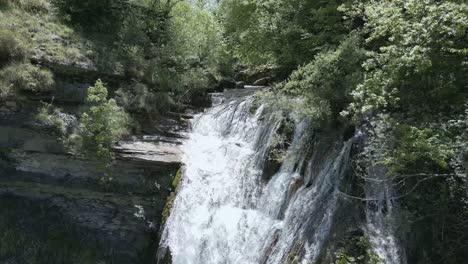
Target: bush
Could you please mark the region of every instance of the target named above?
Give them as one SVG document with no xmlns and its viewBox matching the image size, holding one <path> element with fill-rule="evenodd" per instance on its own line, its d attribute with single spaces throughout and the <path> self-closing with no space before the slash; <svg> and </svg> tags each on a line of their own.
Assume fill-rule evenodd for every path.
<svg viewBox="0 0 468 264">
<path fill-rule="evenodd" d="M 111 173 L 111 169 L 113 158 L 112 148 L 121 137 L 127 133 L 129 118 L 123 108 L 119 107 L 114 99 L 107 100 L 108 91 L 102 82 L 99 79 L 94 86 L 89 88 L 86 103 L 89 108 L 86 112 L 81 115 L 77 132 L 72 139 L 81 153 L 93 160 L 97 161 L 97 171 L 102 174 L 100 180 L 105 184 L 112 180 Z"/>
<path fill-rule="evenodd" d="M 7 67 L 0 71 L 0 78 L 4 80 L 5 85 L 13 88 L 17 91 L 20 91 L 36 93 L 47 93 L 52 91 L 54 87 L 54 81 L 53 74 L 49 70 L 38 67 L 28 63 L 20 63 L 18 64 L 14 64 Z"/>
<path fill-rule="evenodd" d="M 62 113 L 60 108 L 54 108 L 52 104 L 47 103 L 43 103 L 43 104 L 39 109 L 39 111 L 37 115 L 36 114 L 36 119 L 41 125 L 52 128 L 58 135 L 62 136 L 66 133 L 67 127 L 65 122 L 62 118 Z"/>
<path fill-rule="evenodd" d="M 4 65 L 8 63 L 13 61 L 17 61 L 21 60 L 25 58 L 29 52 L 29 48 L 22 36 L 9 30 L 0 29 L 0 65 Z"/>
</svg>

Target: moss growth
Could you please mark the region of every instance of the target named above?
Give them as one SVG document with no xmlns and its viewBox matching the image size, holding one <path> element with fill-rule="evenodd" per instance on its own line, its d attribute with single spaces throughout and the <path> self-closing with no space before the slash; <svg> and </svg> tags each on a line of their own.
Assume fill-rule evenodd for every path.
<svg viewBox="0 0 468 264">
<path fill-rule="evenodd" d="M 175 189 L 173 190 L 177 190 L 181 179 L 183 175 L 183 170 L 181 166 L 176 173 L 172 182 L 172 187 Z"/>
<path fill-rule="evenodd" d="M 293 251 L 289 253 L 287 260 L 287 264 L 299 264 L 299 262 L 296 258 L 296 253 L 297 252 Z"/>
<path fill-rule="evenodd" d="M 167 201 L 163 210 L 162 216 L 161 225 L 164 226 L 170 214 L 179 186 L 181 180 L 183 175 L 183 170 L 181 166 L 176 173 L 174 177 L 172 182 L 173 192 L 171 192 L 167 199 Z"/>
<path fill-rule="evenodd" d="M 174 192 L 170 192 L 172 193 L 168 196 L 167 201 L 163 210 L 161 222 L 161 226 L 164 226 L 166 222 L 170 215 L 171 210 L 173 206 L 174 201 L 176 197 L 176 193 Z"/>
</svg>

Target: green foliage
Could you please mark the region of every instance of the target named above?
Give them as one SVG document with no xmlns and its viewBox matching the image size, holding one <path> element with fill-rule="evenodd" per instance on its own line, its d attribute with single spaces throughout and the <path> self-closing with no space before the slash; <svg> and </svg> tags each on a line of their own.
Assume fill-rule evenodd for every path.
<svg viewBox="0 0 468 264">
<path fill-rule="evenodd" d="M 300 68 L 292 73 L 288 80 L 281 89 L 284 92 L 297 96 L 305 97 L 307 106 L 303 111 L 314 120 L 320 121 L 337 118 L 339 113 L 344 109 L 351 100 L 350 93 L 363 78 L 363 74 L 360 66 L 365 57 L 365 52 L 361 47 L 359 36 L 353 34 L 340 44 L 336 50 L 326 51 L 319 53 L 312 62 Z"/>
<path fill-rule="evenodd" d="M 222 44 L 221 27 L 212 14 L 208 11 L 195 6 L 190 5 L 189 3 L 184 2 L 175 6 L 171 13 L 172 17 L 169 23 L 169 40 L 162 50 L 163 58 L 170 59 L 174 61 L 177 65 L 199 65 L 215 67 L 217 64 L 223 48 Z"/>
<path fill-rule="evenodd" d="M 405 235 L 408 240 L 408 262 L 426 263 L 428 259 L 436 263 L 459 263 L 465 261 L 467 244 L 458 234 L 466 233 L 468 226 L 465 222 L 467 209 L 468 169 L 466 110 L 468 74 L 467 54 L 468 6 L 464 1 L 410 0 L 345 1 L 337 10 L 343 12 L 343 22 L 338 19 L 328 27 L 319 23 L 337 16 L 302 15 L 302 21 L 296 19 L 295 15 L 287 12 L 288 7 L 299 14 L 310 11 L 307 6 L 322 5 L 324 11 L 326 1 L 288 1 L 289 7 L 282 6 L 282 1 L 225 1 L 221 3 L 221 18 L 226 28 L 225 33 L 229 43 L 243 60 L 252 63 L 274 63 L 284 66 L 289 64 L 297 68 L 285 83 L 277 85 L 272 91 L 262 93 L 257 100 L 269 107 L 304 114 L 315 121 L 340 119 L 347 123 L 353 119 L 356 125 L 362 127 L 367 142 L 362 154 L 365 168 L 382 164 L 388 177 L 382 180 L 393 184 L 402 207 L 412 215 L 414 223 L 406 223 L 413 230 Z M 329 39 L 321 39 L 319 34 L 314 34 L 314 25 L 309 25 L 303 38 L 294 35 L 306 21 L 318 20 L 321 32 L 327 32 Z M 365 263 L 360 254 L 343 251 L 338 253 L 337 263 Z M 300 50 L 295 44 L 299 43 L 310 46 Z M 330 0 L 328 6 L 342 4 Z M 314 121 L 323 129 L 326 124 Z M 281 19 L 287 13 L 289 21 Z M 275 49 L 276 45 L 282 47 L 279 52 Z M 370 263 L 379 263 L 370 257 Z M 298 9 L 297 3 L 303 3 Z"/>
<path fill-rule="evenodd" d="M 454 168 L 456 174 L 465 179 L 466 183 L 468 180 L 466 176 L 468 173 L 468 100 L 465 104 L 465 110 L 459 115 L 452 118 L 448 123 L 446 137 L 451 139 L 450 144 L 452 150 L 454 154 L 453 158 L 450 165 Z"/>
<path fill-rule="evenodd" d="M 225 28 L 225 34 L 229 44 L 235 51 L 242 61 L 264 64 L 268 63 L 281 65 L 288 69 L 292 69 L 298 66 L 309 62 L 318 51 L 338 44 L 344 35 L 345 29 L 341 21 L 341 15 L 337 8 L 341 1 L 280 0 L 276 1 L 252 0 L 243 1 L 229 0 L 222 0 L 217 14 L 222 21 Z"/>
<path fill-rule="evenodd" d="M 51 11 L 52 7 L 52 6 L 49 0 L 10 0 L 11 2 L 12 3 L 16 5 L 22 9 L 29 12 L 47 12 Z"/>
<path fill-rule="evenodd" d="M 357 257 L 353 257 L 346 254 L 347 253 L 340 252 L 335 255 L 337 259 L 334 264 L 356 264 L 360 263 L 367 264 L 384 264 L 383 260 L 378 257 L 375 253 L 371 253 L 371 256 L 369 256 L 367 261 L 363 260 L 367 257 L 363 255 Z"/>
<path fill-rule="evenodd" d="M 42 103 L 42 105 L 39 109 L 38 113 L 36 116 L 36 121 L 40 123 L 42 125 L 53 129 L 57 135 L 62 136 L 66 134 L 67 127 L 65 122 L 62 118 L 62 112 L 60 108 L 55 108 L 52 103 Z"/>
<path fill-rule="evenodd" d="M 89 87 L 86 103 L 89 108 L 86 112 L 81 115 L 77 134 L 73 136 L 72 140 L 77 144 L 78 150 L 83 154 L 96 161 L 98 172 L 102 174 L 100 179 L 103 184 L 107 184 L 112 180 L 111 169 L 113 158 L 112 148 L 120 138 L 128 132 L 127 129 L 129 118 L 123 109 L 119 107 L 114 99 L 107 100 L 108 91 L 102 82 L 98 80 L 93 87 Z"/>
<path fill-rule="evenodd" d="M 396 126 L 394 133 L 395 133 L 395 137 L 392 143 L 396 145 L 389 154 L 385 163 L 391 169 L 390 172 L 400 172 L 415 167 L 422 163 L 432 162 L 437 166 L 443 169 L 448 169 L 448 159 L 453 156 L 453 153 L 445 142 L 448 142 L 439 136 L 441 135 L 434 130 L 427 128 L 419 129 L 410 125 L 402 124 Z"/>
<path fill-rule="evenodd" d="M 389 169 L 388 174 L 392 176 L 419 173 L 426 173 L 429 171 L 444 171 L 449 169 L 449 162 L 455 156 L 455 151 L 446 130 L 434 127 L 433 124 L 422 124 L 420 127 L 403 122 L 386 114 L 378 114 L 373 120 L 370 125 L 369 138 L 364 153 L 369 164 L 379 164 L 384 165 Z"/>
<path fill-rule="evenodd" d="M 358 256 L 352 256 L 343 249 L 336 253 L 336 260 L 333 264 L 385 264 L 384 260 L 380 258 L 377 254 L 370 249 L 368 238 L 363 236 L 353 238 L 353 245 L 355 248 L 354 250 L 360 253 Z M 348 245 L 349 248 L 352 245 Z"/>
<path fill-rule="evenodd" d="M 114 0 L 104 1 L 84 0 L 54 0 L 55 4 L 58 8 L 58 16 L 69 25 L 86 37 L 93 51 L 94 60 L 101 71 L 128 75 L 129 77 L 154 81 L 148 69 L 158 60 L 161 54 L 161 49 L 167 41 L 169 33 L 168 26 L 171 11 L 178 1 L 164 0 L 144 0 L 140 1 Z"/>
<path fill-rule="evenodd" d="M 85 33 L 107 32 L 113 34 L 121 30 L 122 22 L 128 9 L 127 1 L 119 0 L 94 1 L 90 0 L 54 0 L 54 4 L 58 7 L 59 15 L 73 26 L 77 26 L 82 27 Z"/>
<path fill-rule="evenodd" d="M 48 93 L 53 91 L 55 83 L 54 80 L 53 75 L 48 69 L 40 68 L 39 66 L 35 66 L 29 63 L 18 63 L 7 66 L 0 71 L 0 77 L 4 86 L 12 88 L 14 91 L 21 92 L 27 92 L 39 94 L 42 93 Z"/>
<path fill-rule="evenodd" d="M 217 78 L 218 65 L 224 63 L 225 57 L 225 48 L 221 34 L 222 30 L 220 25 L 211 12 L 190 4 L 186 2 L 182 2 L 175 6 L 171 13 L 172 17 L 168 23 L 168 40 L 161 50 L 161 69 L 155 72 L 155 77 L 161 90 L 172 92 L 180 97 L 179 99 L 186 101 L 194 94 L 201 90 L 205 90 L 209 88 Z"/>
<path fill-rule="evenodd" d="M 468 10 L 468 4 L 455 1 L 414 0 L 399 0 L 395 1 L 380 1 L 364 2 L 346 9 L 350 16 L 359 17 L 365 21 L 363 29 L 367 36 L 366 41 L 370 47 L 377 46 L 369 54 L 369 58 L 363 66 L 366 70 L 366 77 L 363 83 L 357 86 L 353 94 L 354 101 L 349 108 L 351 112 L 357 114 L 368 113 L 373 109 L 401 107 L 405 111 L 418 114 L 443 110 L 444 111 L 461 110 L 452 106 L 461 105 L 467 95 L 465 88 L 467 82 L 466 47 L 468 24 L 466 17 Z"/>
<path fill-rule="evenodd" d="M 0 29 L 0 65 L 4 65 L 10 62 L 15 61 L 20 61 L 24 59 L 29 53 L 29 48 L 25 40 L 20 34 L 12 32 L 12 31 L 4 29 Z"/>
<path fill-rule="evenodd" d="M 221 34 L 222 29 L 212 13 L 196 5 L 192 5 L 185 1 L 172 0 L 161 0 L 129 1 L 125 0 L 101 1 L 56 0 L 60 16 L 71 26 L 88 38 L 93 52 L 93 58 L 99 70 L 116 74 L 123 75 L 139 84 L 134 85 L 135 90 L 123 88 L 121 94 L 127 94 L 134 98 L 128 100 L 130 106 L 135 100 L 139 103 L 138 107 L 129 107 L 147 112 L 159 113 L 172 107 L 172 102 L 166 99 L 165 93 L 171 93 L 176 101 L 188 102 L 192 96 L 211 87 L 218 77 L 218 66 L 223 63 L 225 56 L 224 52 L 225 48 Z M 148 99 L 137 99 L 142 94 L 148 94 Z M 153 105 L 161 101 L 162 105 Z"/>
<path fill-rule="evenodd" d="M 39 13 L 37 11 L 27 12 L 22 8 L 15 4 L 0 13 L 0 27 L 10 31 L 15 32 L 16 36 L 25 43 L 28 50 L 29 50 L 23 58 L 29 58 L 31 54 L 37 59 L 43 60 L 54 63 L 71 65 L 85 62 L 89 64 L 89 60 L 85 55 L 85 51 L 93 48 L 83 38 L 72 29 L 59 21 L 57 17 L 52 4 L 50 11 Z"/>
</svg>

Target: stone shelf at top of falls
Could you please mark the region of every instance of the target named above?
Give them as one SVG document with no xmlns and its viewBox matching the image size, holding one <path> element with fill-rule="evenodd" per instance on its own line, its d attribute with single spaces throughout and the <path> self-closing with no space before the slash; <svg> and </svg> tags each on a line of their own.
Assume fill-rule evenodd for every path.
<svg viewBox="0 0 468 264">
<path fill-rule="evenodd" d="M 173 139 L 161 136 L 153 136 L 147 135 L 145 136 L 138 136 L 133 137 L 129 140 L 122 141 L 115 147 L 118 157 L 137 160 L 167 163 L 177 163 L 181 162 L 181 157 L 182 153 L 179 146 L 182 140 L 178 139 Z"/>
<path fill-rule="evenodd" d="M 257 92 L 263 90 L 270 88 L 271 87 L 265 86 L 252 86 L 248 85 L 241 89 L 225 89 L 223 92 L 213 93 L 211 95 L 212 106 L 216 106 L 225 102 L 225 101 L 229 101 L 238 98 L 247 96 L 252 95 Z"/>
<path fill-rule="evenodd" d="M 223 92 L 223 96 L 228 100 L 246 96 L 254 94 L 256 92 L 270 88 L 267 86 L 245 86 L 245 88 L 243 89 L 227 89 Z"/>
</svg>

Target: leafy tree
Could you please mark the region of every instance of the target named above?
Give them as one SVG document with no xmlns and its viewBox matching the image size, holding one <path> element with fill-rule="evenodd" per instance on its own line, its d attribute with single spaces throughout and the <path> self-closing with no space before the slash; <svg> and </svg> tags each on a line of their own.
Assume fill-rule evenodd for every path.
<svg viewBox="0 0 468 264">
<path fill-rule="evenodd" d="M 324 51 L 315 56 L 314 60 L 310 63 L 293 72 L 281 90 L 289 94 L 306 98 L 307 107 L 304 111 L 315 120 L 332 120 L 338 117 L 340 112 L 351 102 L 351 98 L 350 94 L 353 90 L 363 79 L 363 73 L 360 66 L 365 58 L 365 54 L 359 35 L 352 35 L 341 43 L 337 49 L 333 50 Z"/>
<path fill-rule="evenodd" d="M 365 23 L 362 29 L 367 36 L 366 41 L 370 49 L 370 57 L 365 63 L 366 77 L 363 83 L 357 86 L 353 93 L 354 101 L 350 106 L 350 110 L 355 113 L 368 113 L 372 109 L 401 107 L 403 111 L 421 116 L 424 113 L 440 111 L 460 111 L 461 109 L 453 106 L 463 106 L 464 101 L 467 97 L 466 86 L 468 73 L 466 65 L 466 47 L 468 23 L 466 16 L 468 9 L 467 4 L 456 1 L 414 0 L 407 1 L 397 0 L 395 1 L 380 1 L 362 2 L 347 9 L 348 16 L 360 16 Z"/>
<path fill-rule="evenodd" d="M 103 184 L 107 184 L 112 180 L 111 171 L 111 167 L 113 159 L 112 149 L 119 139 L 128 132 L 127 129 L 129 118 L 123 109 L 119 107 L 114 99 L 107 100 L 108 92 L 102 81 L 98 80 L 93 87 L 89 87 L 86 102 L 89 108 L 86 112 L 82 114 L 79 121 L 79 125 L 77 133 L 72 138 L 78 148 L 78 151 L 91 159 L 96 160 L 98 172 L 102 174 L 100 178 Z"/>
<path fill-rule="evenodd" d="M 222 58 L 224 50 L 223 41 L 221 34 L 221 27 L 212 14 L 208 11 L 184 2 L 175 6 L 171 14 L 172 16 L 168 26 L 169 34 L 169 38 L 167 44 L 161 50 L 161 57 L 162 61 L 170 64 L 168 68 L 173 70 L 174 75 L 169 71 L 165 72 L 175 78 L 169 78 L 170 83 L 165 83 L 161 82 L 161 89 L 168 90 L 177 93 L 184 93 L 189 89 L 195 89 L 208 88 L 210 80 L 206 77 L 209 75 L 215 77 L 218 65 L 222 62 Z M 166 76 L 161 76 L 161 80 Z"/>
<path fill-rule="evenodd" d="M 342 3 L 338 1 L 294 0 L 280 0 L 276 1 L 256 0 L 239 1 L 231 0 L 222 0 L 220 4 L 218 14 L 222 21 L 225 28 L 225 33 L 229 43 L 237 52 L 242 61 L 258 64 L 276 64 L 288 69 L 293 69 L 300 65 L 307 63 L 320 51 L 337 45 L 343 38 L 346 32 L 342 22 L 341 15 L 337 8 Z"/>
</svg>

